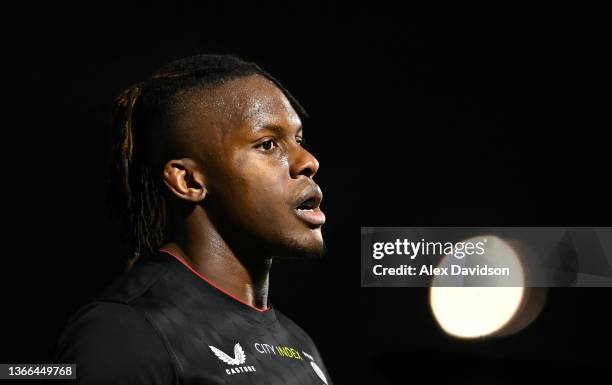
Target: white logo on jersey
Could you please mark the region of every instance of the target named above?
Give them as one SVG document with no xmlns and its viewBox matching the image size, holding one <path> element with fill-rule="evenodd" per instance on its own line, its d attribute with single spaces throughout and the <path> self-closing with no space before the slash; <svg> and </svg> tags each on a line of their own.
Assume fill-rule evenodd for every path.
<svg viewBox="0 0 612 385">
<path fill-rule="evenodd" d="M 246 356 L 242 348 L 239 343 L 236 343 L 234 347 L 234 357 L 231 357 L 224 352 L 217 348 L 213 346 L 209 345 L 210 348 L 217 357 L 224 362 L 231 365 L 239 365 L 244 363 L 246 359 Z"/>
<path fill-rule="evenodd" d="M 314 361 L 313 357 L 305 352 L 303 350 L 302 352 L 307 358 L 311 360 L 310 364 L 314 371 L 323 382 L 326 385 L 328 384 L 325 376 L 323 372 L 320 368 Z"/>
</svg>

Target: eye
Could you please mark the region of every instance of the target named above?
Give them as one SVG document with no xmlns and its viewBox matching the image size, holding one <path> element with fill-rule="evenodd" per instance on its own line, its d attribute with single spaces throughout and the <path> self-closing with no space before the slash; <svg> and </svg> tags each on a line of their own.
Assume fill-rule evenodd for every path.
<svg viewBox="0 0 612 385">
<path fill-rule="evenodd" d="M 261 147 L 263 150 L 268 151 L 272 150 L 273 148 L 278 147 L 278 145 L 274 139 L 269 139 L 259 144 L 258 147 Z"/>
<path fill-rule="evenodd" d="M 303 146 L 305 143 L 306 142 L 304 138 L 302 137 L 296 137 L 296 139 L 297 143 Z"/>
</svg>

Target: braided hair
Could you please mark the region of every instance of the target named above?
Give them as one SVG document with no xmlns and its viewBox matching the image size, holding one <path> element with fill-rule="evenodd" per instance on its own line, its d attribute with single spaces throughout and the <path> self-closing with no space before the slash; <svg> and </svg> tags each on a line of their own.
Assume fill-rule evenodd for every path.
<svg viewBox="0 0 612 385">
<path fill-rule="evenodd" d="M 167 230 L 167 215 L 168 203 L 164 194 L 161 172 L 155 169 L 154 154 L 155 149 L 171 129 L 168 120 L 172 118 L 178 96 L 192 90 L 207 89 L 231 80 L 252 75 L 260 75 L 272 81 L 285 95 L 300 116 L 307 117 L 307 113 L 297 100 L 274 78 L 255 64 L 230 55 L 212 55 L 202 54 L 176 60 L 161 67 L 146 81 L 135 84 L 121 92 L 114 101 L 112 115 L 111 126 L 113 133 L 107 197 L 111 207 L 111 212 L 119 218 L 128 248 L 128 270 L 139 258 L 156 250 L 166 242 Z"/>
</svg>

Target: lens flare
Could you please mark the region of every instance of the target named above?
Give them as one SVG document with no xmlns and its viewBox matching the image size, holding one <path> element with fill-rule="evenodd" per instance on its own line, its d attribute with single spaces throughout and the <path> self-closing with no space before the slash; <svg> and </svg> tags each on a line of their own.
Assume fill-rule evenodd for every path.
<svg viewBox="0 0 612 385">
<path fill-rule="evenodd" d="M 510 324 L 522 307 L 526 298 L 524 285 L 525 281 L 520 258 L 510 244 L 496 236 L 480 236 L 466 240 L 466 242 L 477 242 L 487 240 L 486 254 L 469 256 L 470 260 L 464 262 L 475 265 L 493 261 L 499 266 L 510 266 L 515 273 L 514 280 L 519 284 L 509 287 L 451 287 L 435 286 L 435 279 L 430 291 L 430 304 L 434 317 L 442 329 L 450 335 L 462 338 L 472 338 L 488 336 L 500 331 Z M 439 266 L 448 266 L 457 260 L 451 254 L 441 260 Z"/>
</svg>

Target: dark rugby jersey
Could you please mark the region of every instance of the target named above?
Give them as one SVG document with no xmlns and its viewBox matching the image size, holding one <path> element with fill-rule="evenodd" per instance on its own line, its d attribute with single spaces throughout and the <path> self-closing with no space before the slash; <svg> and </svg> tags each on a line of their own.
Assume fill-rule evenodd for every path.
<svg viewBox="0 0 612 385">
<path fill-rule="evenodd" d="M 275 308 L 259 310 L 231 296 L 200 275 L 181 259 L 159 250 L 155 255 L 140 260 L 116 281 L 96 300 L 80 309 L 71 320 L 60 337 L 53 363 L 76 363 L 76 380 L 66 380 L 66 384 L 266 384 L 333 384 L 316 346 L 306 332 Z"/>
</svg>

